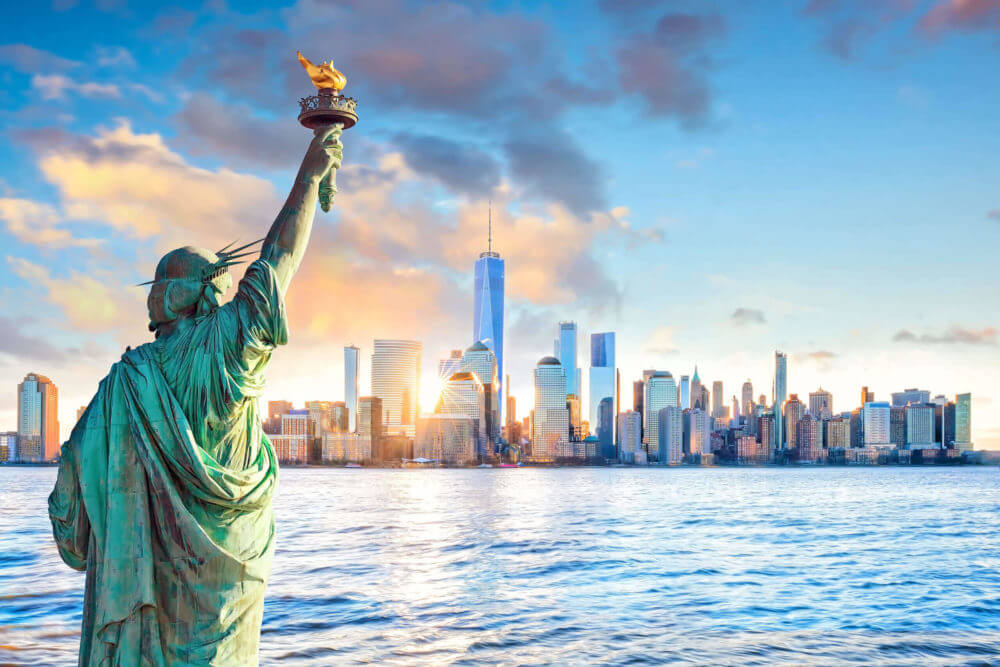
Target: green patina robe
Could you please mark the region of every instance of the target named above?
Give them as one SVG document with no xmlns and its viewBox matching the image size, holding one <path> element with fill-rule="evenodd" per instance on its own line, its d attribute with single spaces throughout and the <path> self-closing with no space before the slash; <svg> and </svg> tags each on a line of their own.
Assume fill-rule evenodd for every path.
<svg viewBox="0 0 1000 667">
<path fill-rule="evenodd" d="M 274 525 L 271 504 L 277 481 L 277 461 L 258 416 L 258 399 L 264 386 L 263 371 L 275 346 L 287 342 L 287 328 L 282 294 L 270 265 L 260 259 L 249 267 L 233 301 L 155 341 L 127 352 L 111 370 L 62 449 L 57 484 L 48 501 L 54 535 L 64 562 L 87 573 L 79 663 L 87 665 L 256 664 L 264 594 L 273 550 Z"/>
</svg>

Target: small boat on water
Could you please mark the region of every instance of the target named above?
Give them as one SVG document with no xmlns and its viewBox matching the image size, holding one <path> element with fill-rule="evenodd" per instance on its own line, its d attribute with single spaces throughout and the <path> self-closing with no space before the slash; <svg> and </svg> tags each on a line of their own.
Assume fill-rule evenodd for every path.
<svg viewBox="0 0 1000 667">
<path fill-rule="evenodd" d="M 491 468 L 495 467 L 491 464 L 487 463 L 482 463 L 477 466 L 477 468 Z"/>
<path fill-rule="evenodd" d="M 502 463 L 497 467 L 502 468 L 518 468 L 520 464 L 510 463 Z"/>
<path fill-rule="evenodd" d="M 345 465 L 345 468 L 362 468 L 361 464 L 354 462 L 350 462 Z"/>
</svg>

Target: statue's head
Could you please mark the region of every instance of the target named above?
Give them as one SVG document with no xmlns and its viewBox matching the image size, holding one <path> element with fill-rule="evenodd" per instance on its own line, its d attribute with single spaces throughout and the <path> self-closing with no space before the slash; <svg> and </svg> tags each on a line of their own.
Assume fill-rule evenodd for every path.
<svg viewBox="0 0 1000 667">
<path fill-rule="evenodd" d="M 225 253 L 221 256 L 206 249 L 190 246 L 186 246 L 169 252 L 158 263 L 147 302 L 150 320 L 149 329 L 154 332 L 162 324 L 175 320 L 183 316 L 195 317 L 206 314 L 218 307 L 218 298 L 232 286 L 232 279 L 228 269 L 230 263 Z"/>
</svg>

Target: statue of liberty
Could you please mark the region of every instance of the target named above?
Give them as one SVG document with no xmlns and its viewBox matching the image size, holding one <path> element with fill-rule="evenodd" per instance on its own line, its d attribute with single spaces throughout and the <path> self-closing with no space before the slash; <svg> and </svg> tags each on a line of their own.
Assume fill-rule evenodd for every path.
<svg viewBox="0 0 1000 667">
<path fill-rule="evenodd" d="M 249 265 L 232 301 L 219 306 L 220 297 L 233 285 L 227 268 L 249 254 L 248 246 L 216 253 L 190 246 L 171 251 L 158 262 L 147 302 L 154 341 L 126 351 L 104 379 L 62 450 L 57 481 L 49 500 L 49 512 L 60 555 L 69 566 L 87 572 L 79 660 L 81 665 L 256 665 L 264 595 L 274 546 L 274 524 L 271 503 L 278 479 L 275 452 L 262 430 L 258 404 L 271 351 L 288 340 L 284 295 L 306 251 L 321 186 L 342 163 L 341 125 L 317 127 L 287 200 L 263 242 L 259 257 Z"/>
</svg>

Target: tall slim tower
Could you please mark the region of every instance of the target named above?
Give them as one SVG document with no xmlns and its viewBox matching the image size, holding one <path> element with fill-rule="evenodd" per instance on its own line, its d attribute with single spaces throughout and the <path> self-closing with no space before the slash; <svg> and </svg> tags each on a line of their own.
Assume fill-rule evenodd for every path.
<svg viewBox="0 0 1000 667">
<path fill-rule="evenodd" d="M 58 390 L 49 378 L 35 373 L 28 373 L 18 387 L 18 433 L 17 462 L 36 463 L 55 461 L 59 456 L 60 440 L 58 416 Z"/>
<path fill-rule="evenodd" d="M 498 253 L 492 250 L 492 217 L 490 208 L 489 221 L 488 250 L 481 253 L 475 264 L 474 295 L 474 309 L 473 336 L 474 342 L 482 341 L 496 356 L 498 381 L 502 384 L 504 373 L 503 358 L 505 269 L 503 260 Z M 502 386 L 497 386 L 498 395 L 502 395 Z"/>
<path fill-rule="evenodd" d="M 569 321 L 559 322 L 559 334 L 557 355 L 566 373 L 567 395 L 573 394 L 580 397 L 582 389 L 580 385 L 580 371 L 578 367 L 577 342 L 577 323 Z"/>
<path fill-rule="evenodd" d="M 753 388 L 751 380 L 749 378 L 742 384 L 742 414 L 748 417 L 752 414 L 753 408 Z"/>
<path fill-rule="evenodd" d="M 357 432 L 358 402 L 358 382 L 360 349 L 355 346 L 345 346 L 344 352 L 345 403 L 348 415 L 348 432 L 353 433 Z"/>
<path fill-rule="evenodd" d="M 774 390 L 773 405 L 775 416 L 775 448 L 781 448 L 787 440 L 787 436 L 784 432 L 783 406 L 787 397 L 787 354 L 776 350 L 775 355 Z"/>
<path fill-rule="evenodd" d="M 681 375 L 679 390 L 680 394 L 680 402 L 679 407 L 683 410 L 689 409 L 691 407 L 690 398 L 690 378 L 686 375 Z"/>
<path fill-rule="evenodd" d="M 598 437 L 601 447 L 601 456 L 608 458 L 615 458 L 615 422 L 618 409 L 617 402 L 617 369 L 615 363 L 615 332 L 591 334 L 590 403 L 589 415 L 591 432 Z"/>
</svg>

